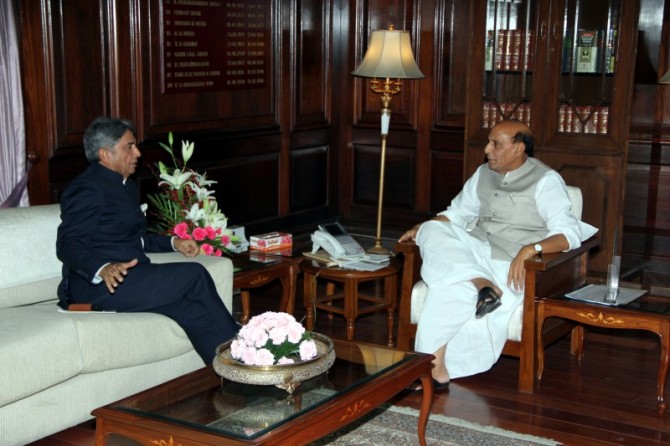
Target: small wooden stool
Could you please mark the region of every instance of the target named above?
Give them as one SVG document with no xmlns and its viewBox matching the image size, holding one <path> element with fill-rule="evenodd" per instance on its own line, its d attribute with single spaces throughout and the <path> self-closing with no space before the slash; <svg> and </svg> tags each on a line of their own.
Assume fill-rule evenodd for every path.
<svg viewBox="0 0 670 446">
<path fill-rule="evenodd" d="M 304 289 L 304 302 L 306 310 L 306 326 L 307 330 L 313 330 L 316 308 L 343 315 L 347 320 L 346 337 L 348 341 L 353 340 L 355 328 L 355 319 L 360 315 L 383 310 L 387 311 L 387 320 L 388 346 L 393 346 L 394 313 L 397 299 L 397 277 L 399 268 L 393 258 L 390 265 L 375 271 L 363 271 L 347 269 L 336 267 L 328 267 L 313 260 L 305 259 L 298 265 L 303 273 Z M 378 279 L 384 279 L 384 292 L 382 297 L 363 294 L 358 292 L 358 287 L 360 283 L 371 281 Z M 317 297 L 317 277 L 328 281 L 326 296 Z M 342 283 L 344 287 L 343 297 L 334 295 L 334 282 Z M 343 306 L 334 306 L 332 302 L 343 299 Z M 359 299 L 371 303 L 363 307 L 359 307 Z"/>
</svg>

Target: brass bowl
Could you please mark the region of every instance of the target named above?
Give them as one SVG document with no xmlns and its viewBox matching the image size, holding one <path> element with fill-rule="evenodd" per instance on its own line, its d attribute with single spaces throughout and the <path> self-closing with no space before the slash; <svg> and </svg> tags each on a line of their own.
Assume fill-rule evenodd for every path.
<svg viewBox="0 0 670 446">
<path fill-rule="evenodd" d="M 262 366 L 245 364 L 233 358 L 230 351 L 230 345 L 233 340 L 228 341 L 218 346 L 216 350 L 216 356 L 213 362 L 213 368 L 220 376 L 231 381 L 247 384 L 262 385 L 274 385 L 284 389 L 291 393 L 304 381 L 327 371 L 335 361 L 335 353 L 332 340 L 324 335 L 313 333 L 312 338 L 315 342 L 317 349 L 317 356 L 311 360 L 289 364 Z"/>
</svg>

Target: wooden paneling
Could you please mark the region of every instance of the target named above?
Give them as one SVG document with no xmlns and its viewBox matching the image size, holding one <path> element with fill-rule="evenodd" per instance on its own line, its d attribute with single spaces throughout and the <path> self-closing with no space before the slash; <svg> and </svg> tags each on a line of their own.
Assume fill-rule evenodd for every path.
<svg viewBox="0 0 670 446">
<path fill-rule="evenodd" d="M 464 123 L 466 96 L 465 86 L 467 77 L 467 64 L 463 62 L 468 53 L 468 35 L 471 31 L 468 22 L 468 3 L 455 0 L 436 0 L 434 22 L 435 74 L 434 80 L 435 102 L 435 125 L 437 129 L 444 128 L 463 127 Z M 451 149 L 461 153 L 463 145 Z"/>
<path fill-rule="evenodd" d="M 292 22 L 297 38 L 290 40 L 295 42 L 295 60 L 293 65 L 299 68 L 294 72 L 286 73 L 293 77 L 294 82 L 291 90 L 295 92 L 294 99 L 295 105 L 294 130 L 330 124 L 330 104 L 331 100 L 330 75 L 332 66 L 331 49 L 331 37 L 332 31 L 329 26 L 331 13 L 329 7 L 330 2 L 324 2 L 320 0 L 303 0 L 298 2 L 298 9 L 295 18 Z"/>
<path fill-rule="evenodd" d="M 293 150 L 291 153 L 291 185 L 292 183 L 290 206 L 291 212 L 295 212 L 313 208 L 324 207 L 328 205 L 328 175 L 323 174 L 328 171 L 328 148 L 324 146 Z"/>
<path fill-rule="evenodd" d="M 104 7 L 102 0 L 87 2 L 60 2 L 52 1 L 52 11 L 59 11 L 52 15 L 51 29 L 53 33 L 54 49 L 53 56 L 56 99 L 57 144 L 61 147 L 80 143 L 83 132 L 92 118 L 108 113 L 107 90 L 109 74 L 108 54 L 109 50 L 108 39 L 108 27 L 104 16 L 100 12 Z M 96 85 L 102 88 L 85 88 L 90 85 Z"/>
<path fill-rule="evenodd" d="M 430 178 L 435 179 L 431 183 L 431 204 L 430 209 L 436 213 L 446 209 L 450 202 L 455 196 L 453 191 L 460 191 L 463 184 L 463 161 L 462 154 L 448 152 L 434 151 L 432 154 Z"/>
</svg>

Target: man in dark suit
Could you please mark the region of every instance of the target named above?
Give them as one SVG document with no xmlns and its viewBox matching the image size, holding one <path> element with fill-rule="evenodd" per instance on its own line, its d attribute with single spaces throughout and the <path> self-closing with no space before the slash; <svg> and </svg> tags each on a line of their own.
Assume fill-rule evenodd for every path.
<svg viewBox="0 0 670 446">
<path fill-rule="evenodd" d="M 152 312 L 162 314 L 173 319 L 182 327 L 206 365 L 214 359 L 216 346 L 236 335 L 237 325 L 217 293 L 212 278 L 201 264 L 192 262 L 161 264 L 152 264 L 145 253 L 178 251 L 188 257 L 198 255 L 199 248 L 195 241 L 148 233 L 146 219 L 140 207 L 137 186 L 128 176 L 134 173 L 140 156 L 133 125 L 127 120 L 100 117 L 91 122 L 84 135 L 84 147 L 90 166 L 69 184 L 61 199 L 61 223 L 58 229 L 57 244 L 57 256 L 63 263 L 63 279 L 58 289 L 59 305 L 66 308 L 73 303 L 91 303 L 105 310 L 115 310 L 119 312 Z"/>
</svg>

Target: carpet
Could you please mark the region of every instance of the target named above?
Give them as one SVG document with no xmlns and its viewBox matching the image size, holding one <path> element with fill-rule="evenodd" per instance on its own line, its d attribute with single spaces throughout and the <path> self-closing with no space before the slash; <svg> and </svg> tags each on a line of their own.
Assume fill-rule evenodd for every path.
<svg viewBox="0 0 670 446">
<path fill-rule="evenodd" d="M 396 406 L 385 406 L 374 411 L 347 427 L 311 444 L 313 446 L 395 446 L 418 445 L 417 426 L 419 413 L 416 409 Z M 431 413 L 426 430 L 427 446 L 504 446 L 559 445 L 554 440 L 518 433 L 491 426 L 484 426 L 456 418 Z"/>
</svg>

